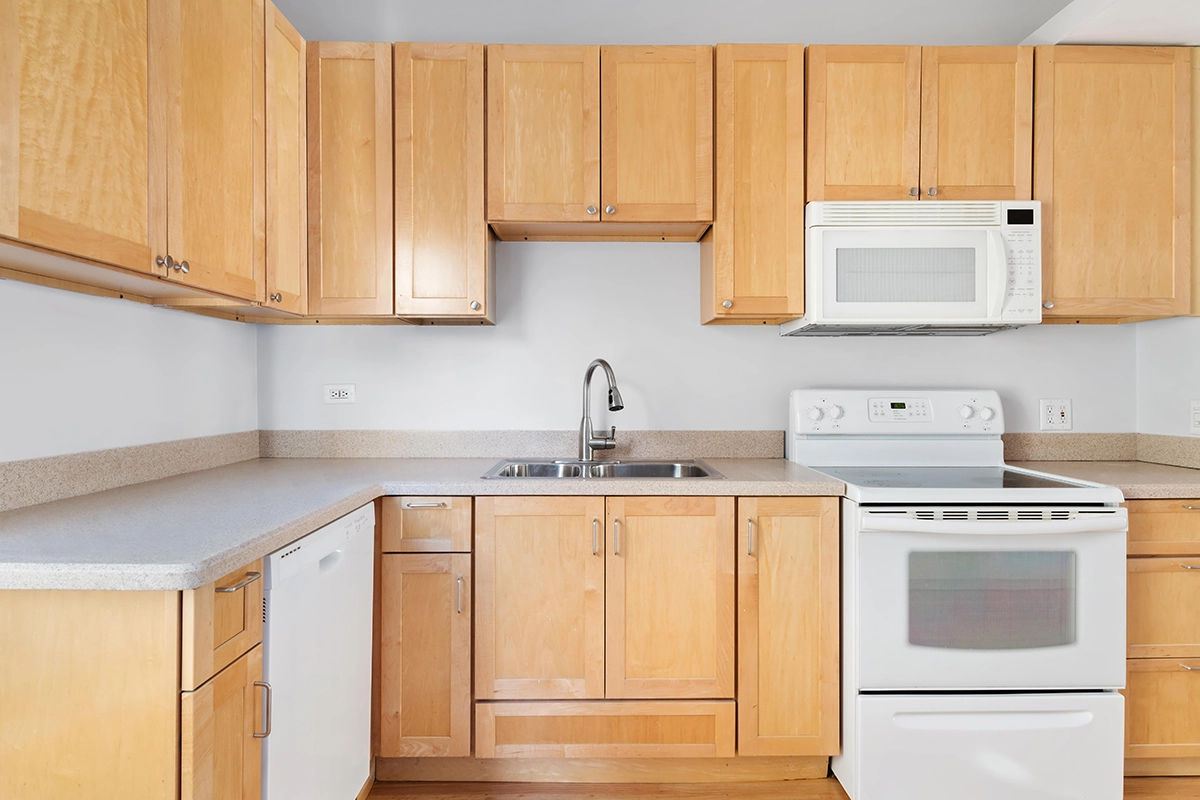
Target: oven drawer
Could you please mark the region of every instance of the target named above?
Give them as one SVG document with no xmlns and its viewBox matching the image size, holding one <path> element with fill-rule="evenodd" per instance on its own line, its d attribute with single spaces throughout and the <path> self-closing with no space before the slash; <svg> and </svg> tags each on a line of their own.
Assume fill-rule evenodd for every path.
<svg viewBox="0 0 1200 800">
<path fill-rule="evenodd" d="M 1011 800 L 1015 798 L 1087 798 L 1091 800 L 1121 800 L 1123 788 L 1123 698 L 1114 692 L 1093 694 L 866 696 L 857 698 L 857 799 L 918 798 L 922 800 Z"/>
<path fill-rule="evenodd" d="M 1127 594 L 1128 598 L 1128 658 L 1200 658 L 1200 557 L 1180 557 L 1128 558 Z"/>
</svg>

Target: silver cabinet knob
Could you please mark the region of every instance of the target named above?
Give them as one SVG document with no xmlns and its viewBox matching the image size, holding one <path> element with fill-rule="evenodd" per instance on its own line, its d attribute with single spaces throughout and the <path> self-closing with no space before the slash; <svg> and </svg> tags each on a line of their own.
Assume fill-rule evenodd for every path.
<svg viewBox="0 0 1200 800">
<path fill-rule="evenodd" d="M 605 209 L 605 213 L 610 215 L 615 213 L 616 211 L 615 207 L 611 205 L 607 205 Z"/>
<path fill-rule="evenodd" d="M 918 187 L 914 187 L 910 188 L 910 196 L 919 196 L 920 192 Z"/>
<path fill-rule="evenodd" d="M 276 302 L 281 302 L 282 298 L 281 293 L 275 293 L 270 295 L 270 300 Z"/>
<path fill-rule="evenodd" d="M 189 274 L 189 265 L 186 260 L 179 262 L 175 265 L 175 269 L 182 272 L 184 274 Z"/>
<path fill-rule="evenodd" d="M 1050 309 L 1054 308 L 1054 303 L 1051 301 L 1045 301 L 1042 306 L 1046 309 Z"/>
<path fill-rule="evenodd" d="M 481 306 L 478 301 L 471 301 L 469 305 L 471 310 L 479 310 Z"/>
<path fill-rule="evenodd" d="M 593 205 L 589 205 L 586 209 L 587 214 L 592 215 L 597 214 L 597 208 Z"/>
<path fill-rule="evenodd" d="M 936 187 L 929 187 L 928 191 L 928 195 L 932 197 L 937 195 L 938 191 Z"/>
<path fill-rule="evenodd" d="M 175 263 L 171 255 L 167 254 L 166 256 L 161 256 L 157 257 L 156 262 L 159 266 L 162 266 L 169 270 L 175 268 Z"/>
<path fill-rule="evenodd" d="M 727 309 L 731 308 L 733 304 L 731 300 L 727 299 L 723 301 L 722 306 Z"/>
</svg>

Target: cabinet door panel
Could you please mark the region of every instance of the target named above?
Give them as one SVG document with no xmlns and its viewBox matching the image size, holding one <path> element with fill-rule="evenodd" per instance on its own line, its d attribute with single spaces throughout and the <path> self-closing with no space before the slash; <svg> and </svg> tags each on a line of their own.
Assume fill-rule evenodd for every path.
<svg viewBox="0 0 1200 800">
<path fill-rule="evenodd" d="M 606 698 L 732 698 L 734 693 L 734 502 L 732 498 L 695 497 L 619 497 L 607 499 L 607 535 L 614 537 L 606 568 Z"/>
<path fill-rule="evenodd" d="M 1035 198 L 1043 202 L 1043 298 L 1054 305 L 1045 316 L 1089 316 L 1096 317 L 1169 316 L 1187 313 L 1190 303 L 1190 52 L 1189 48 L 1048 46 L 1036 48 Z"/>
<path fill-rule="evenodd" d="M 706 221 L 712 219 L 712 132 L 713 52 L 711 46 L 639 47 L 602 47 L 601 52 L 601 118 L 602 215 L 604 220 L 661 222 L 676 221 Z"/>
<path fill-rule="evenodd" d="M 167 116 L 170 141 L 168 180 L 168 248 L 176 261 L 189 263 L 189 272 L 170 271 L 168 277 L 179 282 L 248 300 L 265 300 L 265 14 L 263 0 L 171 0 L 174 26 L 167 61 L 174 99 Z"/>
<path fill-rule="evenodd" d="M 1033 47 L 926 47 L 922 49 L 922 117 L 921 190 L 923 199 L 954 200 L 1027 200 L 1032 197 Z"/>
<path fill-rule="evenodd" d="M 385 497 L 381 499 L 382 541 L 384 552 L 470 552 L 472 543 L 472 521 L 473 497 L 425 496 L 407 496 L 403 497 Z"/>
<path fill-rule="evenodd" d="M 395 172 L 396 314 L 423 317 L 451 317 L 491 319 L 489 241 L 484 206 L 484 49 L 482 44 L 426 44 L 398 43 L 395 47 Z"/>
<path fill-rule="evenodd" d="M 261 795 L 261 740 L 253 736 L 262 727 L 261 690 L 253 684 L 262 680 L 262 647 L 256 646 L 197 690 L 181 695 L 180 800 L 257 800 Z"/>
<path fill-rule="evenodd" d="M 743 755 L 835 755 L 839 748 L 839 613 L 840 603 L 838 498 L 740 498 L 738 502 L 738 703 L 739 753 Z"/>
<path fill-rule="evenodd" d="M 476 499 L 477 624 L 476 629 L 476 698 L 481 699 L 567 699 L 604 697 L 604 499 L 596 497 L 480 497 Z"/>
<path fill-rule="evenodd" d="M 392 47 L 384 43 L 309 42 L 308 49 L 308 115 L 309 311 L 310 315 L 391 316 L 394 308 L 393 241 L 392 88 Z"/>
<path fill-rule="evenodd" d="M 490 45 L 487 52 L 488 64 L 488 221 L 568 222 L 598 222 L 600 199 L 600 48 L 593 46 L 544 46 Z"/>
<path fill-rule="evenodd" d="M 162 274 L 153 259 L 166 253 L 167 239 L 165 198 L 167 145 L 164 117 L 168 97 L 158 81 L 162 73 L 161 49 L 155 46 L 164 35 L 164 4 L 142 0 L 111 0 L 82 4 L 68 0 L 10 0 L 0 5 L 0 235 L 64 253 L 153 274 Z"/>
<path fill-rule="evenodd" d="M 712 231 L 702 242 L 702 322 L 780 323 L 804 315 L 804 72 L 803 45 L 718 45 L 716 49 L 716 212 Z"/>
<path fill-rule="evenodd" d="M 1175 657 L 1200 658 L 1200 558 L 1156 557 L 1128 559 L 1127 589 L 1128 597 L 1128 657 L 1133 658 Z"/>
<path fill-rule="evenodd" d="M 1126 698 L 1126 743 L 1125 754 L 1127 758 L 1200 758 L 1200 662 L 1195 660 L 1163 659 L 1132 659 L 1127 662 L 1128 668 L 1126 688 L 1123 692 Z"/>
<path fill-rule="evenodd" d="M 1129 536 L 1128 551 L 1130 555 L 1171 555 L 1200 556 L 1200 499 L 1180 500 L 1135 500 L 1127 502 L 1129 513 Z"/>
<path fill-rule="evenodd" d="M 471 562 L 469 554 L 383 555 L 382 574 L 381 641 L 380 756 L 389 757 L 469 756 L 471 747 Z"/>
<path fill-rule="evenodd" d="M 266 128 L 268 139 L 266 158 L 267 248 L 266 282 L 267 304 L 271 307 L 302 314 L 306 313 L 308 302 L 307 245 L 306 42 L 271 2 L 267 0 Z"/>
<path fill-rule="evenodd" d="M 807 50 L 808 122 L 808 200 L 917 200 L 919 195 L 921 47 L 915 46 L 810 46 Z"/>
</svg>

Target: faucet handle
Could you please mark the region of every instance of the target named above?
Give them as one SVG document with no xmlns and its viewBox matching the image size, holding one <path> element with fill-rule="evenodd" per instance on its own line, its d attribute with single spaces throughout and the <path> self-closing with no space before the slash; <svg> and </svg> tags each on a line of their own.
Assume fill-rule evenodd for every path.
<svg viewBox="0 0 1200 800">
<path fill-rule="evenodd" d="M 611 432 L 609 437 L 609 440 L 615 443 L 616 439 L 616 429 L 615 425 L 611 427 Z"/>
</svg>

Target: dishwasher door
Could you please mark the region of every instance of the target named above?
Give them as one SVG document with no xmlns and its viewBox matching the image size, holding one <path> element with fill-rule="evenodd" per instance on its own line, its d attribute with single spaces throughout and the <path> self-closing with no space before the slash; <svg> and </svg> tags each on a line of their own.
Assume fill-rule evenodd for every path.
<svg viewBox="0 0 1200 800">
<path fill-rule="evenodd" d="M 370 725 L 374 536 L 374 504 L 369 504 L 272 554 L 266 559 L 264 594 L 264 678 L 271 686 L 271 733 L 263 742 L 263 800 L 351 800 L 358 795 L 370 773 Z"/>
</svg>

